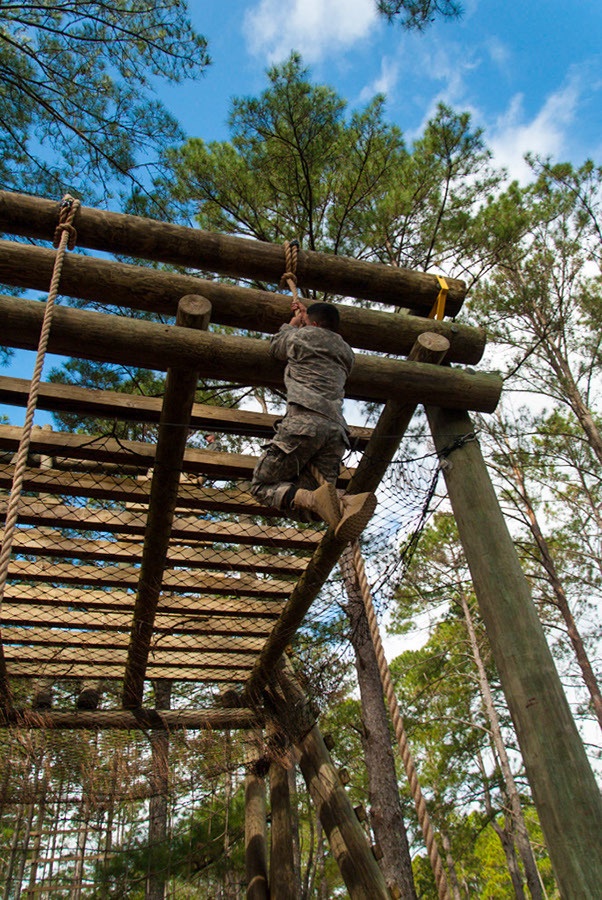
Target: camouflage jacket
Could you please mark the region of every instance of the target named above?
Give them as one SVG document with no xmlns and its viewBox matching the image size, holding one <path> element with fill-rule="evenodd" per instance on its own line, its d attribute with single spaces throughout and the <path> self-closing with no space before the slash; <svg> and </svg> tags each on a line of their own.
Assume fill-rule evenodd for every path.
<svg viewBox="0 0 602 900">
<path fill-rule="evenodd" d="M 293 403 L 314 411 L 346 427 L 342 412 L 345 384 L 353 366 L 354 356 L 352 349 L 339 334 L 325 328 L 312 326 L 300 327 L 284 324 L 271 339 L 270 351 L 273 356 L 287 363 L 284 376 L 288 403 Z"/>
</svg>

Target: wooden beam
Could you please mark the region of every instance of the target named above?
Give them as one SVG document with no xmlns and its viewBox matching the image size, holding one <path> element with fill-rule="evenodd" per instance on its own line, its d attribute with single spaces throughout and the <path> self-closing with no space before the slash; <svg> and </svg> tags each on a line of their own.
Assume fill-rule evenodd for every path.
<svg viewBox="0 0 602 900">
<path fill-rule="evenodd" d="M 64 261 L 61 276 L 61 294 L 77 298 L 174 317 L 178 298 L 188 293 L 201 294 L 212 303 L 214 323 L 257 332 L 274 333 L 290 316 L 290 296 L 201 279 L 197 277 L 74 254 L 69 254 Z M 337 305 L 341 318 L 341 334 L 352 347 L 377 352 L 407 355 L 420 333 L 428 330 L 443 334 L 450 342 L 449 361 L 473 365 L 481 361 L 486 341 L 485 330 L 461 324 L 387 312 L 346 305 Z M 24 288 L 45 291 L 49 286 L 55 255 L 53 250 L 0 240 L 0 282 Z"/>
<path fill-rule="evenodd" d="M 204 270 L 232 276 L 278 283 L 286 268 L 284 247 L 270 243 L 216 234 L 129 215 L 80 207 L 75 220 L 78 246 Z M 297 264 L 298 286 L 339 295 L 350 296 L 403 307 L 424 309 L 428 314 L 439 293 L 439 285 L 435 276 L 410 270 L 309 251 L 300 251 Z M 23 194 L 0 192 L 0 230 L 7 233 L 52 240 L 58 220 L 59 203 Z M 449 278 L 448 314 L 455 315 L 462 304 L 466 291 L 465 283 Z"/>
<path fill-rule="evenodd" d="M 83 388 L 75 385 L 42 382 L 39 387 L 37 408 L 57 412 L 71 412 L 94 417 L 158 424 L 162 405 L 162 398 Z M 269 438 L 273 435 L 275 422 L 282 416 L 195 403 L 192 408 L 190 423 L 191 430 L 197 430 Z M 26 407 L 30 389 L 30 380 L 0 376 L 0 403 Z M 354 447 L 363 448 L 370 437 L 371 429 L 350 425 L 350 435 Z"/>
<path fill-rule="evenodd" d="M 102 626 L 105 611 L 132 612 L 134 607 L 134 593 L 116 589 L 108 591 L 96 589 L 79 590 L 71 587 L 54 587 L 25 584 L 8 584 L 5 599 L 14 603 L 30 603 L 35 607 L 70 608 L 74 611 L 87 610 L 91 616 L 97 614 L 97 628 Z M 185 631 L 187 621 L 204 620 L 211 617 L 258 618 L 274 619 L 280 612 L 284 604 L 282 600 L 210 595 L 182 596 L 165 593 L 160 600 L 160 612 L 181 617 Z M 170 627 L 176 629 L 178 620 L 173 618 Z M 131 616 L 126 620 L 131 622 Z M 30 619 L 33 614 L 30 610 Z"/>
<path fill-rule="evenodd" d="M 189 670 L 197 669 L 199 681 L 203 681 L 203 669 L 245 672 L 246 679 L 253 661 L 243 654 L 223 653 L 216 652 L 210 653 L 196 652 L 191 648 L 185 654 L 178 648 L 162 649 L 161 643 L 151 649 L 148 661 L 156 668 L 164 666 L 174 667 L 181 665 Z M 21 663 L 30 662 L 45 670 L 46 664 L 67 666 L 82 661 L 82 647 L 76 644 L 60 646 L 29 646 L 25 644 L 14 644 L 6 642 L 4 646 L 9 670 L 13 661 Z M 94 647 L 93 663 L 98 666 L 120 666 L 123 672 L 127 658 L 127 646 L 123 647 Z"/>
<path fill-rule="evenodd" d="M 64 563 L 47 564 L 14 559 L 9 562 L 8 578 L 37 583 L 60 583 L 64 585 L 86 585 L 107 588 L 136 589 L 139 585 L 141 568 L 129 565 L 113 566 L 93 566 Z M 207 593 L 217 595 L 276 598 L 287 598 L 294 586 L 294 582 L 277 579 L 258 579 L 245 574 L 235 577 L 230 577 L 220 574 L 178 570 L 167 570 L 158 583 L 161 592 L 180 593 L 199 595 Z M 234 564 L 228 568 L 235 568 Z"/>
<path fill-rule="evenodd" d="M 92 540 L 81 538 L 65 537 L 62 532 L 52 529 L 25 528 L 15 531 L 13 542 L 13 554 L 26 554 L 31 556 L 63 558 L 101 562 L 140 563 L 142 550 L 140 543 L 126 541 Z M 308 560 L 307 556 L 277 555 L 238 548 L 234 554 L 209 548 L 170 544 L 167 560 L 169 567 L 177 567 L 192 570 L 200 568 L 212 570 L 234 570 L 242 572 L 262 572 L 279 575 L 299 575 L 306 567 Z"/>
<path fill-rule="evenodd" d="M 98 664 L 93 660 L 77 661 L 68 663 L 48 661 L 44 663 L 15 660 L 10 663 L 9 678 L 30 678 L 48 677 L 54 680 L 93 679 L 111 680 L 122 682 L 124 666 L 121 661 L 114 665 L 106 663 Z M 156 665 L 150 660 L 146 676 L 150 680 L 157 678 L 169 678 L 175 681 L 188 681 L 200 684 L 208 684 L 241 685 L 248 677 L 248 670 L 221 669 L 202 667 L 187 667 L 185 663 L 178 665 Z"/>
<path fill-rule="evenodd" d="M 268 900 L 267 827 L 266 794 L 265 776 L 258 771 L 256 763 L 262 754 L 263 744 L 261 730 L 248 734 L 245 754 L 247 772 L 245 782 L 245 868 L 247 884 L 246 893 L 247 900 Z"/>
<path fill-rule="evenodd" d="M 184 540 L 196 542 L 220 542 L 244 545 L 265 545 L 273 548 L 300 549 L 314 548 L 319 543 L 322 533 L 316 529 L 302 530 L 293 526 L 279 528 L 275 527 L 207 520 L 191 516 L 178 516 L 174 521 L 172 536 L 175 540 Z M 19 522 L 24 525 L 44 526 L 49 525 L 56 528 L 113 533 L 125 535 L 140 535 L 144 533 L 145 516 L 139 513 L 117 512 L 72 507 L 61 504 L 50 506 L 32 498 L 25 497 L 20 501 Z M 0 516 L 6 512 L 6 500 L 0 497 Z"/>
<path fill-rule="evenodd" d="M 60 711 L 51 711 L 40 713 L 24 709 L 14 709 L 9 712 L 0 712 L 0 727 L 43 729 L 47 730 L 60 729 L 115 729 L 130 730 L 165 729 L 170 731 L 179 729 L 196 730 L 238 730 L 255 728 L 262 723 L 262 716 L 255 710 L 247 709 L 169 710 L 139 709 L 134 712 L 122 710 L 103 710 L 70 712 Z"/>
<path fill-rule="evenodd" d="M 532 792 L 562 897 L 572 900 L 598 896 L 602 882 L 602 857 L 600 853 L 600 836 L 602 832 L 602 798 L 574 721 L 511 537 L 502 513 L 469 416 L 445 410 L 427 409 L 428 418 L 438 453 L 446 455 L 451 446 L 450 465 L 443 468 L 450 499 L 494 657 L 514 725 Z"/>
<path fill-rule="evenodd" d="M 270 356 L 267 341 L 228 335 L 193 332 L 188 329 L 63 307 L 56 307 L 49 342 L 49 352 L 63 355 L 164 371 L 171 366 L 198 367 L 200 376 L 222 380 L 225 372 L 231 382 L 282 388 L 284 366 Z M 451 408 L 493 412 L 499 400 L 502 384 L 500 375 L 433 366 L 428 364 L 364 355 L 359 355 L 347 383 L 346 395 L 354 399 L 383 402 L 397 393 L 401 384 L 407 401 L 445 405 Z M 5 345 L 23 349 L 34 349 L 38 343 L 43 313 L 42 303 L 2 296 L 0 300 L 0 330 Z"/>
<path fill-rule="evenodd" d="M 3 635 L 7 644 L 31 647 L 40 645 L 48 647 L 71 648 L 76 647 L 89 650 L 94 648 L 113 649 L 126 649 L 129 639 L 128 632 L 104 631 L 100 630 L 90 631 L 66 628 L 46 628 L 33 626 L 6 626 Z M 193 643 L 186 643 L 180 634 L 162 634 L 157 644 L 162 653 L 168 651 L 176 651 L 185 655 L 202 653 L 208 660 L 215 660 L 227 657 L 234 665 L 237 660 L 243 661 L 256 654 L 262 645 L 261 639 L 255 638 L 228 643 L 209 637 L 200 638 L 196 635 Z"/>
</svg>

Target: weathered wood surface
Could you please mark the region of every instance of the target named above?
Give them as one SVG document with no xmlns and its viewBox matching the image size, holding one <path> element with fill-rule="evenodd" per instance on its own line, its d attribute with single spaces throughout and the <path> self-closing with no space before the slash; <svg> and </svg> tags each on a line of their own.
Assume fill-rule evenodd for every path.
<svg viewBox="0 0 602 900">
<path fill-rule="evenodd" d="M 55 582 L 67 585 L 84 585 L 135 589 L 138 585 L 140 576 L 140 568 L 128 565 L 112 566 L 94 566 L 63 563 L 48 564 L 14 559 L 9 562 L 8 578 L 38 583 L 50 583 Z M 293 587 L 293 582 L 279 579 L 258 579 L 245 574 L 235 577 L 228 577 L 223 574 L 166 570 L 160 584 L 162 590 L 177 593 L 227 595 L 265 597 L 288 597 Z"/>
<path fill-rule="evenodd" d="M 84 679 L 123 680 L 124 664 L 120 663 L 113 665 L 105 662 L 98 664 L 93 660 L 62 662 L 49 661 L 44 663 L 15 660 L 10 660 L 10 678 L 29 678 L 48 677 L 54 680 L 65 679 Z M 156 664 L 150 661 L 147 676 L 149 680 L 156 678 L 168 678 L 179 681 L 185 681 L 222 684 L 229 685 L 234 684 L 238 685 L 245 681 L 248 671 L 244 670 L 187 667 L 183 664 L 179 666 Z"/>
<path fill-rule="evenodd" d="M 71 254 L 65 258 L 61 275 L 61 291 L 64 295 L 114 306 L 128 307 L 164 315 L 174 316 L 178 298 L 187 293 L 199 293 L 208 298 L 213 306 L 212 322 L 256 332 L 273 333 L 290 318 L 290 296 L 200 279 L 193 276 L 160 271 L 150 268 Z M 406 356 L 420 333 L 429 330 L 444 334 L 450 341 L 449 361 L 474 365 L 481 361 L 486 341 L 484 330 L 461 324 L 338 304 L 341 320 L 341 334 L 354 348 Z M 28 245 L 0 241 L 0 281 L 15 286 L 43 291 L 48 291 L 55 255 L 54 251 Z"/>
<path fill-rule="evenodd" d="M 95 630 L 87 631 L 64 628 L 46 628 L 33 626 L 29 627 L 5 626 L 3 637 L 7 644 L 34 647 L 39 646 L 65 648 L 76 647 L 88 650 L 96 648 L 109 649 L 126 649 L 130 634 L 123 632 Z M 180 653 L 187 658 L 189 654 L 202 654 L 208 665 L 219 663 L 223 665 L 225 660 L 234 665 L 246 665 L 262 643 L 259 639 L 253 638 L 249 641 L 239 641 L 234 645 L 225 644 L 219 645 L 214 639 L 195 637 L 194 641 L 183 641 L 180 634 L 162 634 L 158 646 L 158 651 L 162 653 L 170 651 Z"/>
<path fill-rule="evenodd" d="M 74 412 L 95 417 L 158 424 L 162 405 L 161 398 L 82 388 L 75 385 L 42 382 L 39 387 L 38 400 L 35 408 L 59 412 Z M 281 416 L 195 403 L 192 408 L 190 423 L 191 430 L 197 430 L 267 438 L 272 437 L 275 423 Z M 25 407 L 28 400 L 30 380 L 0 376 L 0 403 Z M 355 447 L 363 448 L 370 436 L 371 429 L 350 425 L 351 439 Z"/>
<path fill-rule="evenodd" d="M 172 533 L 173 540 L 188 540 L 200 542 L 221 542 L 245 545 L 256 545 L 287 549 L 305 549 L 315 547 L 319 542 L 323 532 L 310 528 L 305 531 L 291 526 L 281 528 L 210 520 L 188 516 L 175 518 Z M 19 510 L 19 522 L 24 525 L 42 526 L 47 525 L 57 528 L 70 528 L 88 532 L 92 531 L 130 535 L 144 534 L 145 516 L 139 513 L 120 511 L 90 510 L 58 504 L 51 506 L 29 497 L 22 497 Z M 0 515 L 5 515 L 7 503 L 5 499 L 0 496 Z"/>
<path fill-rule="evenodd" d="M 197 710 L 166 710 L 160 711 L 144 708 L 133 712 L 121 710 L 69 711 L 49 711 L 41 713 L 25 709 L 14 709 L 9 712 L 0 712 L 0 727 L 10 727 L 42 729 L 105 729 L 142 730 L 163 728 L 170 731 L 178 729 L 197 730 L 234 730 L 254 728 L 263 721 L 256 711 L 248 709 L 225 710 L 221 709 Z"/>
<path fill-rule="evenodd" d="M 201 377 L 221 379 L 226 372 L 229 379 L 245 384 L 282 388 L 284 365 L 270 356 L 267 341 L 212 333 L 193 332 L 188 329 L 63 307 L 56 307 L 48 348 L 50 353 L 164 371 L 170 366 L 197 367 Z M 493 412 L 499 400 L 503 383 L 499 375 L 359 354 L 347 383 L 346 397 L 382 402 L 399 393 L 400 384 L 407 402 L 436 404 L 451 408 Z M 23 349 L 35 349 L 38 344 L 44 306 L 38 302 L 2 296 L 0 300 L 0 331 L 7 346 Z"/>
<path fill-rule="evenodd" d="M 142 707 L 145 675 L 153 634 L 153 627 L 162 588 L 165 581 L 165 569 L 187 441 L 191 413 L 198 381 L 197 368 L 170 367 L 167 372 L 165 391 L 159 424 L 140 569 L 136 571 L 137 589 L 124 680 L 122 705 L 126 708 Z M 194 330 L 206 330 L 210 322 L 211 306 L 208 300 L 199 296 L 189 295 L 182 298 L 178 304 L 176 322 L 178 326 Z M 224 586 L 228 593 L 235 591 L 230 579 L 224 579 Z M 208 577 L 200 574 L 197 579 L 202 584 Z"/>
<path fill-rule="evenodd" d="M 599 897 L 602 881 L 602 857 L 600 853 L 600 836 L 602 832 L 602 799 L 563 690 L 552 656 L 512 539 L 509 533 L 477 441 L 473 439 L 458 446 L 450 456 L 451 465 L 443 468 L 450 499 L 501 682 L 512 717 L 529 781 L 562 897 L 568 900 Z M 438 452 L 443 452 L 458 441 L 475 434 L 469 415 L 428 408 L 428 418 Z"/>
<path fill-rule="evenodd" d="M 95 630 L 115 630 L 129 633 L 131 622 L 131 613 L 104 610 L 100 613 L 96 610 L 68 609 L 64 606 L 60 607 L 27 604 L 7 601 L 3 605 L 3 622 L 5 627 L 14 626 L 32 626 L 48 628 L 79 628 L 90 631 Z M 211 616 L 200 616 L 196 619 L 193 614 L 165 613 L 161 610 L 156 618 L 155 631 L 157 635 L 178 633 L 183 636 L 213 636 L 230 639 L 242 639 L 246 642 L 247 638 L 269 637 L 271 623 L 268 617 L 255 617 L 247 616 L 243 618 Z M 80 606 L 82 601 L 81 593 L 79 599 Z"/>
<path fill-rule="evenodd" d="M 317 725 L 296 744 L 300 754 L 299 764 L 308 789 L 352 900 L 390 900 L 390 894 L 383 875 L 373 855 L 365 833 L 354 811 L 325 745 Z"/>
<path fill-rule="evenodd" d="M 293 818 L 289 777 L 289 770 L 277 761 L 272 761 L 269 772 L 270 798 L 270 871 L 269 876 L 270 900 L 296 900 L 299 887 L 295 871 L 293 837 Z M 294 777 L 291 771 L 291 780 L 294 784 Z"/>
<path fill-rule="evenodd" d="M 103 562 L 140 563 L 142 553 L 141 545 L 136 542 L 100 540 L 66 537 L 59 531 L 52 529 L 25 528 L 16 530 L 13 541 L 13 554 L 25 554 L 38 557 L 65 558 Z M 167 561 L 170 567 L 184 567 L 190 570 L 201 568 L 212 570 L 234 570 L 244 572 L 262 572 L 279 575 L 299 575 L 307 566 L 308 556 L 277 555 L 238 548 L 235 553 L 225 550 L 171 544 L 168 553 Z M 187 578 L 196 577 L 188 573 Z"/>
<path fill-rule="evenodd" d="M 116 501 L 131 508 L 135 505 L 145 507 L 148 503 L 150 491 L 150 478 L 146 475 L 133 476 L 105 475 L 102 470 L 95 474 L 48 468 L 30 468 L 24 471 L 23 491 L 43 494 Z M 195 476 L 185 476 L 180 485 L 177 502 L 178 509 L 202 512 L 224 512 L 232 514 L 242 513 L 282 520 L 282 513 L 262 504 L 247 491 L 237 488 L 226 490 L 209 487 L 198 482 Z M 0 489 L 10 490 L 14 471 L 13 465 L 0 464 Z M 75 465 L 76 460 L 71 460 L 71 466 Z M 56 456 L 51 462 L 57 463 Z"/>
<path fill-rule="evenodd" d="M 227 275 L 278 283 L 286 270 L 284 246 L 212 233 L 134 216 L 80 207 L 75 219 L 78 246 L 164 262 Z M 439 293 L 439 285 L 435 276 L 410 270 L 309 251 L 301 250 L 298 255 L 297 278 L 299 286 L 307 288 L 409 308 L 422 308 L 428 314 Z M 0 192 L 0 230 L 9 234 L 52 240 L 58 219 L 59 202 L 16 193 Z M 449 278 L 448 313 L 455 316 L 461 306 L 466 292 L 465 282 Z"/>
<path fill-rule="evenodd" d="M 247 735 L 247 746 L 245 750 L 245 757 L 247 774 L 245 781 L 245 871 L 247 884 L 246 893 L 246 900 L 268 900 L 267 825 L 266 794 L 265 779 L 257 773 L 254 764 L 262 753 L 261 731 Z"/>
<path fill-rule="evenodd" d="M 84 616 L 89 613 L 90 627 L 101 627 L 110 620 L 104 617 L 104 611 L 128 612 L 133 610 L 134 593 L 118 589 L 107 591 L 98 589 L 78 590 L 71 587 L 53 587 L 10 583 L 6 585 L 5 601 L 20 604 L 29 603 L 39 608 L 39 615 L 47 615 L 46 606 L 53 609 L 72 608 L 74 615 L 80 610 Z M 230 621 L 230 628 L 244 627 L 243 617 L 274 619 L 283 607 L 282 601 L 237 597 L 225 597 L 206 595 L 191 597 L 165 593 L 160 601 L 160 612 L 171 615 L 169 628 L 186 631 L 188 621 L 191 629 L 196 629 L 198 622 L 211 619 L 213 625 L 221 623 L 221 617 L 241 618 L 241 623 Z M 249 629 L 254 628 L 254 622 L 249 622 Z M 126 620 L 131 624 L 131 616 Z"/>
<path fill-rule="evenodd" d="M 155 667 L 166 666 L 174 667 L 181 665 L 188 670 L 198 669 L 199 682 L 203 680 L 203 669 L 222 670 L 226 673 L 237 672 L 236 681 L 240 673 L 246 670 L 245 679 L 252 665 L 252 659 L 244 655 L 196 652 L 191 647 L 186 653 L 177 648 L 165 649 L 160 644 L 150 650 L 149 659 Z M 24 643 L 15 644 L 4 642 L 7 663 L 15 662 L 24 663 L 38 663 L 41 669 L 45 667 L 47 663 L 64 666 L 84 661 L 90 648 L 80 646 L 75 642 L 69 645 L 57 646 L 40 645 L 30 646 Z M 127 647 L 108 647 L 96 646 L 90 655 L 96 666 L 119 667 L 125 671 L 128 657 Z"/>
</svg>

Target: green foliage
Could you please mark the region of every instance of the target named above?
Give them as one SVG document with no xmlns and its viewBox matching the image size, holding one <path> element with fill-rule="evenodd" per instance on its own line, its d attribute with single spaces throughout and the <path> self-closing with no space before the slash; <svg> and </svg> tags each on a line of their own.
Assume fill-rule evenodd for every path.
<svg viewBox="0 0 602 900">
<path fill-rule="evenodd" d="M 19 1 L 4 5 L 0 35 L 0 118 L 4 126 L 0 135 L 0 186 L 57 195 L 68 183 L 74 191 L 84 191 L 88 203 L 92 184 L 109 195 L 111 180 L 141 182 L 145 168 L 152 170 L 161 148 L 173 142 L 180 134 L 176 121 L 153 96 L 153 82 L 158 78 L 173 82 L 198 77 L 209 62 L 205 39 L 194 31 L 189 19 L 185 0 L 160 0 L 149 5 L 145 0 L 111 0 L 107 4 L 85 0 L 44 0 L 36 4 Z"/>
<path fill-rule="evenodd" d="M 462 13 L 462 6 L 454 0 L 377 0 L 377 10 L 391 22 L 396 20 L 407 30 L 424 30 L 439 17 L 451 19 L 458 19 Z"/>
</svg>

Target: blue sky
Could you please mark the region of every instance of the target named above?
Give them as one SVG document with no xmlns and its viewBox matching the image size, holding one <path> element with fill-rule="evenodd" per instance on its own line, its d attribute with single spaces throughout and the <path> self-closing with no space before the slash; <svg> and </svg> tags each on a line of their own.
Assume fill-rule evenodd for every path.
<svg viewBox="0 0 602 900">
<path fill-rule="evenodd" d="M 265 69 L 297 49 L 311 69 L 314 80 L 330 84 L 353 108 L 365 104 L 377 92 L 386 93 L 388 118 L 401 128 L 409 142 L 418 135 L 440 100 L 460 111 L 470 111 L 476 124 L 482 127 L 497 164 L 505 166 L 513 178 L 527 178 L 523 155 L 528 151 L 579 164 L 589 156 L 602 165 L 602 3 L 598 0 L 521 0 L 466 0 L 460 21 L 439 21 L 424 33 L 408 33 L 378 17 L 372 0 L 189 0 L 190 11 L 197 29 L 207 37 L 213 62 L 200 81 L 160 89 L 161 98 L 181 122 L 188 135 L 211 140 L 228 140 L 227 119 L 232 96 L 256 95 L 266 87 Z M 19 352 L 12 367 L 1 373 L 30 378 L 35 355 Z M 22 422 L 22 410 L 0 408 L 16 425 Z M 37 413 L 36 424 L 51 420 L 47 414 Z"/>
</svg>

